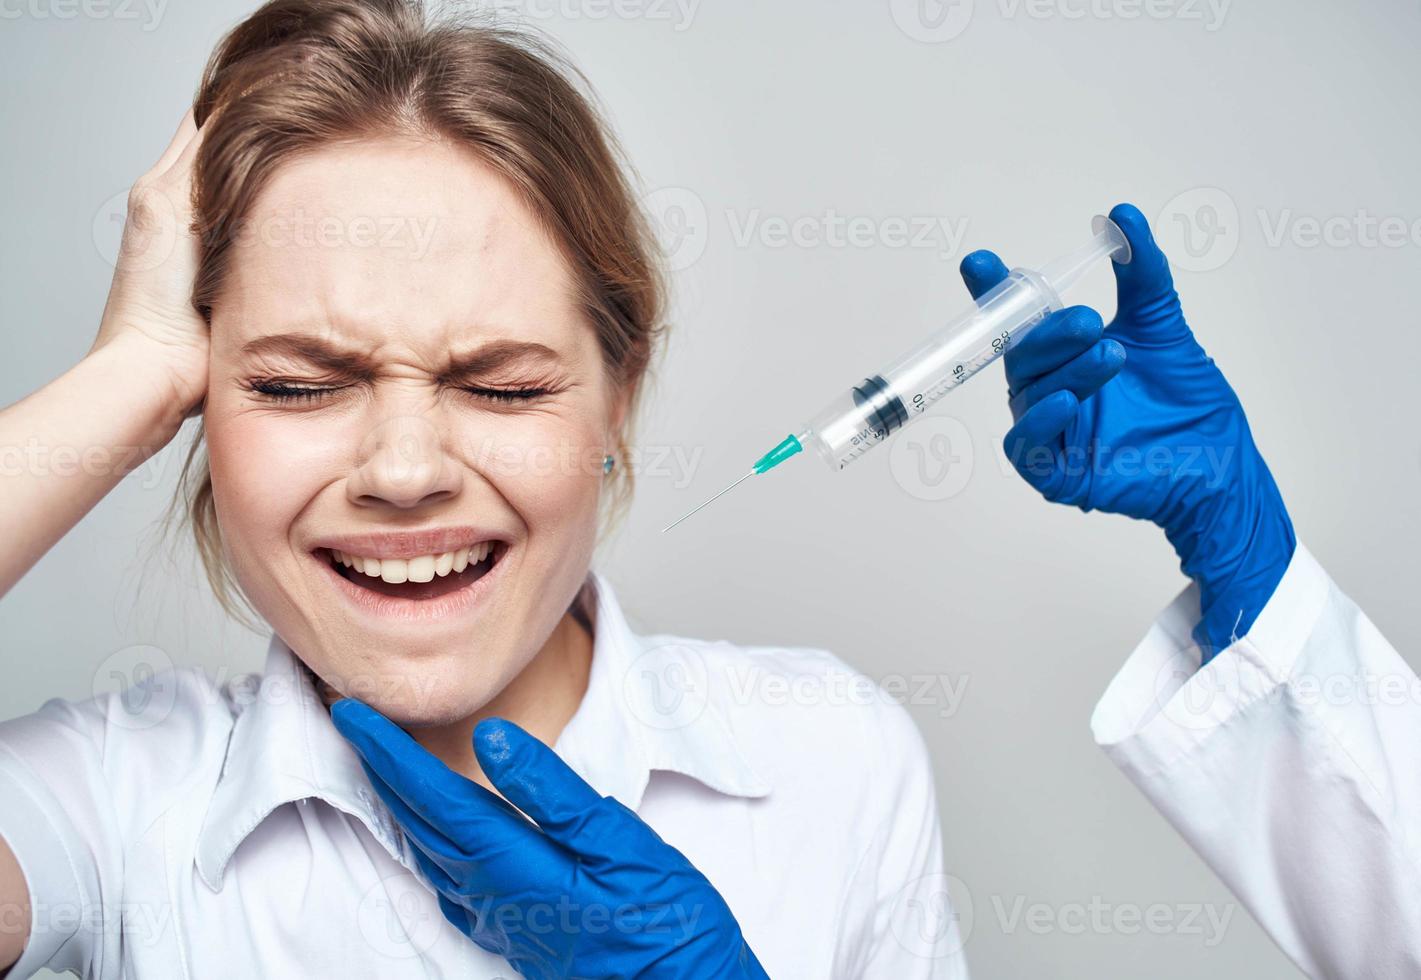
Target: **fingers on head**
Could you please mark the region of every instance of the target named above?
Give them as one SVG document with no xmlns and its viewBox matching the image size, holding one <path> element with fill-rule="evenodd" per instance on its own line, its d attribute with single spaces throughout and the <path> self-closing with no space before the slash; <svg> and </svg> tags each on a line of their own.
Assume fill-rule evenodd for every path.
<svg viewBox="0 0 1421 980">
<path fill-rule="evenodd" d="M 171 169 L 198 135 L 198 128 L 195 123 L 193 111 L 190 107 L 185 114 L 169 143 L 153 166 L 144 174 L 143 179 L 156 180 L 160 178 Z"/>
<path fill-rule="evenodd" d="M 185 144 L 181 152 L 172 164 L 162 176 L 163 182 L 175 185 L 181 188 L 186 188 L 190 183 L 196 159 L 201 149 L 204 133 L 200 131 L 193 134 L 192 138 Z"/>
</svg>

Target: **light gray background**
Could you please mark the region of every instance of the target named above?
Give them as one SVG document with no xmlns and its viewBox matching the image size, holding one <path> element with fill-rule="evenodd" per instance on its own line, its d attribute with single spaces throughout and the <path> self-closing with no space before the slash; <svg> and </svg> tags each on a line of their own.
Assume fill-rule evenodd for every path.
<svg viewBox="0 0 1421 980">
<path fill-rule="evenodd" d="M 973 898 L 968 957 L 977 976 L 1296 976 L 1216 879 L 1092 743 L 1087 718 L 1107 682 L 1182 580 L 1163 537 L 1148 525 L 1046 505 L 1002 466 L 997 446 L 1010 421 L 997 366 L 896 442 L 836 476 L 811 457 L 746 487 L 667 537 L 658 528 L 743 467 L 825 399 L 919 338 L 965 301 L 955 265 L 971 247 L 995 246 L 1012 262 L 1037 263 L 1083 240 L 1091 214 L 1130 199 L 1149 213 L 1174 260 L 1189 319 L 1238 389 L 1304 541 L 1403 652 L 1421 649 L 1412 593 L 1418 580 L 1420 459 L 1410 405 L 1421 349 L 1412 304 L 1421 247 L 1421 144 L 1413 117 L 1421 11 L 1415 2 L 1323 3 L 1096 0 L 913 2 L 716 2 L 678 10 L 657 0 L 551 0 L 512 7 L 565 43 L 597 87 L 659 213 L 678 267 L 676 326 L 641 435 L 643 444 L 672 450 L 671 463 L 649 455 L 634 511 L 601 560 L 640 626 L 739 641 L 827 646 L 879 680 L 948 681 L 965 693 L 909 705 L 934 753 L 948 865 Z M 3 109 L 0 403 L 15 400 L 62 372 L 88 349 L 106 296 L 124 191 L 165 147 L 217 37 L 251 8 L 240 0 L 178 1 L 134 13 L 11 0 L 0 28 Z M 137 643 L 226 674 L 258 668 L 264 641 L 223 622 L 189 563 L 149 557 L 153 524 L 171 494 L 179 457 L 171 449 L 113 493 L 0 603 L 8 682 L 0 686 L 0 717 L 29 712 L 50 695 L 83 697 L 126 676 Z M 1077 927 L 1072 910 L 1095 902 L 1141 914 L 1156 903 L 1233 915 L 1220 942 L 1185 928 Z M 1356 213 L 1405 222 L 1402 240 L 1380 245 L 1352 229 Z M 899 242 L 900 225 L 945 219 L 964 241 Z M 865 223 L 870 247 L 829 239 L 833 214 Z M 1110 314 L 1113 291 L 1102 269 L 1077 294 Z M 1308 221 L 1342 220 L 1330 243 L 1310 245 Z M 800 244 L 780 244 L 768 222 L 801 220 Z M 1051 922 L 1025 917 L 1039 903 Z"/>
</svg>

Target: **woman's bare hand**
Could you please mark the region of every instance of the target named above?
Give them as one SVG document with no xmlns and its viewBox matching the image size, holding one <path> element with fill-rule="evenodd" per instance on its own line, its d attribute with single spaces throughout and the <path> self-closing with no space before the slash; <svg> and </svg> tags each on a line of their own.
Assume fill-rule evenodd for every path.
<svg viewBox="0 0 1421 980">
<path fill-rule="evenodd" d="M 0 530 L 0 596 L 6 591 L 128 473 L 168 444 L 179 431 L 184 417 L 200 410 L 208 385 L 208 327 L 190 302 L 199 251 L 191 232 L 191 175 L 200 140 L 191 112 L 156 165 L 137 181 L 130 192 L 123 241 L 97 338 L 89 354 L 63 375 L 11 406 L 0 409 L 0 446 L 33 447 L 4 477 Z"/>
<path fill-rule="evenodd" d="M 127 215 L 111 288 L 92 353 L 117 341 L 143 363 L 144 375 L 156 368 L 159 378 L 170 387 L 177 419 L 199 412 L 207 388 L 209 340 L 207 324 L 190 303 L 198 257 L 197 241 L 192 234 L 192 170 L 201 139 L 190 108 L 158 162 L 135 182 L 128 195 Z"/>
</svg>

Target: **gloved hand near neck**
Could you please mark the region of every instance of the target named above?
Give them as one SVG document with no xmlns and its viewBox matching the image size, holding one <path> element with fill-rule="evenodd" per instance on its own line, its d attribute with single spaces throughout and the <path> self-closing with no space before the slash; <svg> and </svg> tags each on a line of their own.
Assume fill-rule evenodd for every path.
<svg viewBox="0 0 1421 980">
<path fill-rule="evenodd" d="M 571 980 L 584 977 L 635 977 L 683 980 L 768 980 L 724 899 L 690 861 L 617 800 L 599 795 L 548 747 L 509 721 L 487 718 L 474 729 L 473 744 L 482 769 L 502 798 L 450 769 L 382 714 L 360 701 L 346 698 L 332 706 L 332 722 L 359 754 L 367 776 L 400 825 L 426 878 L 437 891 L 444 916 L 482 949 L 503 957 L 520 975 L 535 980 Z"/>
</svg>

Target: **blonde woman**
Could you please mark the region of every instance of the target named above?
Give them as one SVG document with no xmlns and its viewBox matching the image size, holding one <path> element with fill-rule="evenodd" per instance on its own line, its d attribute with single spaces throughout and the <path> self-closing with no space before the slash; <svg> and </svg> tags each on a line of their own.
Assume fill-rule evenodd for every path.
<svg viewBox="0 0 1421 980">
<path fill-rule="evenodd" d="M 93 350 L 62 377 L 0 415 L 0 441 L 35 436 L 51 444 L 159 449 L 198 411 L 204 440 L 185 481 L 197 545 L 219 597 L 245 600 L 274 634 L 258 690 L 217 689 L 195 668 L 154 680 L 173 689 L 134 720 L 121 697 L 54 701 L 0 730 L 0 966 L 20 978 L 43 966 L 91 977 L 343 977 L 670 976 L 925 977 L 962 975 L 953 919 L 942 903 L 941 849 L 928 756 L 906 713 L 883 697 L 814 706 L 745 703 L 730 686 L 750 669 L 789 681 L 868 683 L 827 653 L 633 635 L 606 580 L 590 569 L 600 521 L 630 489 L 624 455 L 640 388 L 662 326 L 663 295 L 646 228 L 608 133 L 564 64 L 538 42 L 471 24 L 427 25 L 418 5 L 397 0 L 274 0 L 233 30 L 213 54 L 192 108 L 154 167 L 133 185 L 122 255 Z M 120 479 L 110 475 L 25 475 L 5 487 L 12 536 L 0 557 L 0 591 L 8 588 Z M 676 704 L 640 678 L 691 678 L 696 694 Z"/>
</svg>

